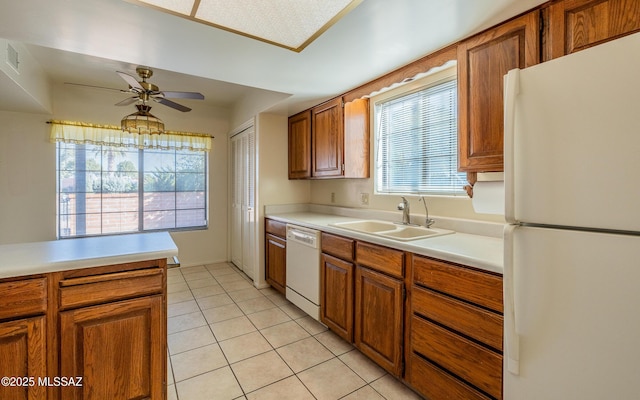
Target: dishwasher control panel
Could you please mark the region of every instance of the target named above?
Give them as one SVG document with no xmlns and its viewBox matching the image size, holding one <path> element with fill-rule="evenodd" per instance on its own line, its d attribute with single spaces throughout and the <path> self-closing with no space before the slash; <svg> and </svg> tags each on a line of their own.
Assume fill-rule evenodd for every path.
<svg viewBox="0 0 640 400">
<path fill-rule="evenodd" d="M 319 239 L 320 233 L 319 231 L 297 226 L 288 224 L 286 229 L 287 231 L 286 238 L 287 236 L 287 241 L 291 240 L 300 243 L 305 244 L 308 246 L 316 248 L 319 247 Z"/>
</svg>

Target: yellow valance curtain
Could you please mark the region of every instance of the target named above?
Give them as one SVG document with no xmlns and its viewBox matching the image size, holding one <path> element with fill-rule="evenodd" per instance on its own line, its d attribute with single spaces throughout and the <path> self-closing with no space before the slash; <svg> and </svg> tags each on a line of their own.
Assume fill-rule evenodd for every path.
<svg viewBox="0 0 640 400">
<path fill-rule="evenodd" d="M 51 134 L 50 138 L 52 142 L 58 142 L 126 147 L 131 147 L 149 149 L 181 150 L 202 151 L 211 151 L 212 137 L 206 134 L 186 132 L 166 131 L 161 134 L 145 134 L 131 133 L 124 131 L 119 126 L 93 124 L 81 122 L 51 120 Z"/>
</svg>

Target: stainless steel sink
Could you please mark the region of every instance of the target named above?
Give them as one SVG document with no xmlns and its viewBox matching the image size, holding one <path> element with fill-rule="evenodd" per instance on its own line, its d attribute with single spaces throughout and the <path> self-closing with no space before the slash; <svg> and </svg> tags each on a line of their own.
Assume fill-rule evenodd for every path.
<svg viewBox="0 0 640 400">
<path fill-rule="evenodd" d="M 329 224 L 332 226 L 345 229 L 379 236 L 394 240 L 405 241 L 409 241 L 450 234 L 454 233 L 453 231 L 435 228 L 428 228 L 420 226 L 406 225 L 397 224 L 392 222 L 375 220 L 359 220 L 353 221 Z"/>
</svg>

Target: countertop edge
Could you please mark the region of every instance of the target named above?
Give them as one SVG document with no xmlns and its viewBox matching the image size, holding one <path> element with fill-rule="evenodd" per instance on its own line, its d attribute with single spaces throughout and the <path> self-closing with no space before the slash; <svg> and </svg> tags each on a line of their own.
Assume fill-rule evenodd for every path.
<svg viewBox="0 0 640 400">
<path fill-rule="evenodd" d="M 4 255 L 0 263 L 0 279 L 19 277 L 101 266 L 167 258 L 178 255 L 178 249 L 168 232 L 151 233 L 85 238 L 16 244 L 0 245 L 0 254 Z"/>
<path fill-rule="evenodd" d="M 475 235 L 457 232 L 453 234 L 407 242 L 396 241 L 369 234 L 357 232 L 336 227 L 329 225 L 338 222 L 344 222 L 360 219 L 338 215 L 307 212 L 295 212 L 291 213 L 267 213 L 264 217 L 282 222 L 293 224 L 342 236 L 360 240 L 417 254 L 463 265 L 499 274 L 503 274 L 502 251 L 502 239 L 493 237 Z"/>
</svg>

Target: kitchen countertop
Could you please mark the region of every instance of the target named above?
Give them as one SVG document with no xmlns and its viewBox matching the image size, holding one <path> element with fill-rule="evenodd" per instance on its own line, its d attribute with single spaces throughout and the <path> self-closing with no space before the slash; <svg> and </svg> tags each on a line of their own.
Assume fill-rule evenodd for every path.
<svg viewBox="0 0 640 400">
<path fill-rule="evenodd" d="M 375 235 L 348 230 L 330 225 L 336 223 L 366 219 L 340 215 L 303 211 L 296 211 L 292 212 L 282 212 L 266 213 L 266 217 L 272 219 L 343 236 L 361 240 L 414 253 L 502 274 L 503 270 L 503 238 L 456 232 L 452 234 L 410 241 L 399 241 L 385 238 Z"/>
<path fill-rule="evenodd" d="M 4 278 L 77 269 L 91 267 L 166 258 L 178 255 L 178 249 L 168 232 L 158 232 L 156 233 L 146 233 L 58 240 L 52 241 L 0 245 L 0 278 Z"/>
</svg>

